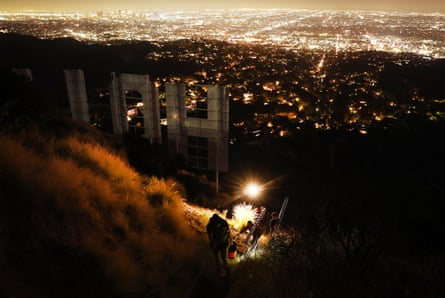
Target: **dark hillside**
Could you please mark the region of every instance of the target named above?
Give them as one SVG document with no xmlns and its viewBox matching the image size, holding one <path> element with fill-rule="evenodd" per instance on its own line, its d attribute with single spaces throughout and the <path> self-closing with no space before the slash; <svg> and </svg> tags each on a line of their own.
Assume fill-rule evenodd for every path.
<svg viewBox="0 0 445 298">
<path fill-rule="evenodd" d="M 87 77 L 88 85 L 95 86 L 106 86 L 109 81 L 110 72 L 134 73 L 149 74 L 153 77 L 161 77 L 181 72 L 185 74 L 195 71 L 196 66 L 190 63 L 179 63 L 175 61 L 165 61 L 158 63 L 153 62 L 149 63 L 145 57 L 157 47 L 147 42 L 124 43 L 120 45 L 110 45 L 86 44 L 70 39 L 44 40 L 28 36 L 13 34 L 0 34 L 0 46 L 3 57 L 8 57 L 0 62 L 0 69 L 23 68 L 30 68 L 37 77 L 44 78 L 50 84 L 54 86 L 63 85 L 63 69 L 83 69 Z"/>
<path fill-rule="evenodd" d="M 205 174 L 184 170 L 184 160 L 178 157 L 165 164 L 143 158 L 153 147 L 141 140 L 107 135 L 94 127 L 71 122 L 57 90 L 64 89 L 62 70 L 67 67 L 84 68 L 88 81 L 106 85 L 110 71 L 174 74 L 178 69 L 189 75 L 195 64 L 157 64 L 141 62 L 146 52 L 154 49 L 149 43 L 110 46 L 88 45 L 71 40 L 40 40 L 24 36 L 2 35 L 0 39 L 1 50 L 12 58 L 1 60 L 2 80 L 0 99 L 0 232 L 0 297 L 110 297 L 129 298 L 152 297 L 313 297 L 370 297 L 445 297 L 445 240 L 445 203 L 443 137 L 445 129 L 439 110 L 435 122 L 420 114 L 370 124 L 366 134 L 344 130 L 316 130 L 309 123 L 293 135 L 230 144 L 230 172 L 222 175 L 223 204 L 239 197 L 238 190 L 247 175 L 265 183 L 266 191 L 257 203 L 267 206 L 268 212 L 279 209 L 284 195 L 290 198 L 282 226 L 282 234 L 265 243 L 255 257 L 234 265 L 230 278 L 221 282 L 216 276 L 204 231 L 191 224 L 184 201 L 195 204 L 194 208 L 212 212 L 220 199 Z M 403 88 L 409 88 L 409 94 L 416 85 L 434 89 L 431 93 L 444 98 L 439 81 L 416 76 L 403 67 L 389 67 L 382 74 L 390 82 L 382 85 L 395 94 L 404 94 Z M 36 76 L 31 83 L 11 74 L 11 67 L 29 67 Z M 351 62 L 347 67 L 367 70 L 368 64 Z M 207 214 L 196 219 L 202 229 L 208 219 Z M 420 73 L 426 75 L 429 68 L 420 68 Z M 432 74 L 442 68 L 439 61 Z M 143 175 L 142 170 L 159 176 Z M 135 146 L 128 150 L 128 142 Z"/>
<path fill-rule="evenodd" d="M 194 280 L 204 260 L 209 257 L 204 235 L 190 226 L 176 182 L 141 176 L 126 164 L 125 158 L 116 155 L 96 142 L 96 137 L 87 130 L 79 135 L 69 133 L 62 136 L 48 135 L 34 128 L 18 139 L 0 135 L 2 150 L 0 157 L 0 254 L 1 278 L 0 293 L 2 297 L 129 297 L 178 297 L 194 287 Z"/>
</svg>

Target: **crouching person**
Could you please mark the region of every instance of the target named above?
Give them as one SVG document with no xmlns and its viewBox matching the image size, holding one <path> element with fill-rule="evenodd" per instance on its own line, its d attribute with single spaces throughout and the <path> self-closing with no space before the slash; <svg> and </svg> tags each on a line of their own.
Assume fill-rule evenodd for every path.
<svg viewBox="0 0 445 298">
<path fill-rule="evenodd" d="M 208 223 L 206 228 L 208 237 L 210 242 L 210 246 L 214 256 L 216 263 L 218 274 L 223 277 L 227 275 L 229 272 L 228 262 L 227 258 L 228 254 L 228 249 L 232 242 L 230 230 L 227 221 L 222 218 L 216 214 L 213 214 Z"/>
</svg>

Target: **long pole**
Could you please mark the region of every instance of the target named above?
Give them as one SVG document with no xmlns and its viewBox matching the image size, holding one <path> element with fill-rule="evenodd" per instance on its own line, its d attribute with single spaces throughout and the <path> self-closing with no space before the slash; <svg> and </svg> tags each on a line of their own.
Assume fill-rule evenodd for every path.
<svg viewBox="0 0 445 298">
<path fill-rule="evenodd" d="M 287 206 L 289 198 L 287 197 L 285 197 L 283 201 L 281 209 L 279 213 L 278 220 L 279 220 L 278 223 L 279 221 L 278 230 L 279 228 L 281 223 L 284 215 L 285 210 Z"/>
</svg>

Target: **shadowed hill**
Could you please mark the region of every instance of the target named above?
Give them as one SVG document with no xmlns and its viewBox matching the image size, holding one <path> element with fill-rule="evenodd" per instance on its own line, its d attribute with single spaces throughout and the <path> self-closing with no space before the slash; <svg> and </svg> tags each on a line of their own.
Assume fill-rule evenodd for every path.
<svg viewBox="0 0 445 298">
<path fill-rule="evenodd" d="M 183 62 L 163 60 L 158 63 L 149 61 L 144 58 L 158 47 L 148 42 L 125 43 L 118 45 L 111 45 L 87 44 L 70 39 L 44 40 L 32 37 L 15 34 L 0 34 L 0 46 L 3 56 L 8 58 L 0 61 L 0 69 L 21 68 L 30 68 L 38 77 L 45 78 L 48 84 L 55 85 L 50 82 L 61 82 L 63 87 L 63 69 L 83 69 L 87 77 L 88 85 L 95 86 L 106 86 L 109 81 L 110 72 L 149 74 L 153 77 L 163 76 L 178 73 L 188 74 L 196 71 L 196 66 L 189 62 Z"/>
<path fill-rule="evenodd" d="M 295 227 L 282 227 L 287 233 L 263 247 L 260 256 L 233 266 L 229 280 L 218 280 L 215 275 L 213 262 L 202 230 L 191 228 L 183 202 L 183 190 L 176 182 L 140 175 L 129 166 L 125 158 L 98 144 L 103 141 L 87 128 L 81 135 L 68 129 L 58 136 L 35 128 L 17 137 L 0 136 L 0 260 L 2 282 L 0 292 L 3 297 L 285 297 L 418 297 L 423 294 L 428 297 L 437 297 L 445 291 L 441 282 L 443 275 L 443 224 L 440 220 L 443 207 L 440 189 L 425 186 L 419 190 L 413 180 L 400 197 L 396 191 L 407 181 L 381 176 L 380 189 L 374 189 L 358 177 L 348 182 L 342 175 L 311 169 L 312 176 L 292 182 L 300 186 L 301 196 L 286 216 L 297 216 Z M 417 193 L 423 193 L 422 204 L 418 204 Z M 202 228 L 208 220 L 200 217 Z M 315 179 L 321 186 L 314 191 Z"/>
<path fill-rule="evenodd" d="M 141 176 L 128 166 L 124 159 L 109 152 L 105 147 L 71 137 L 61 138 L 49 137 L 39 134 L 34 140 L 26 139 L 27 144 L 3 135 L 0 139 L 2 150 L 0 157 L 0 211 L 1 215 L 0 256 L 2 283 L 0 290 L 2 297 L 178 297 L 193 287 L 194 279 L 202 265 L 202 255 L 208 256 L 207 247 L 201 235 L 192 230 L 185 215 L 183 201 L 173 181 L 167 181 Z M 38 149 L 44 143 L 45 150 Z"/>
<path fill-rule="evenodd" d="M 261 256 L 233 267 L 231 279 L 222 282 L 216 279 L 206 240 L 203 234 L 191 229 L 184 210 L 183 197 L 203 204 L 202 189 L 208 180 L 181 171 L 183 188 L 175 181 L 144 176 L 128 165 L 122 141 L 107 137 L 91 127 L 74 124 L 64 118 L 56 99 L 30 83 L 12 81 L 2 81 L 0 124 L 1 132 L 0 179 L 0 296 L 9 297 L 324 297 L 445 297 L 444 275 L 444 202 L 442 144 L 443 124 L 422 126 L 417 121 L 401 132 L 394 129 L 370 131 L 366 136 L 329 135 L 306 131 L 298 136 L 265 146 L 231 146 L 238 154 L 230 156 L 236 165 L 231 171 L 236 177 L 237 169 L 257 173 L 268 173 L 279 188 L 284 186 L 291 199 L 285 219 L 293 225 L 283 225 L 285 236 L 274 239 Z M 49 55 L 37 49 L 41 43 L 53 48 L 55 65 L 60 65 L 60 44 L 92 48 L 73 41 L 44 41 L 29 39 L 36 44 L 36 56 Z M 100 63 L 107 63 L 119 57 L 111 55 Z M 26 47 L 19 56 L 29 54 L 32 48 Z M 9 68 L 10 61 L 2 60 L 2 67 Z M 42 63 L 43 71 L 53 72 L 46 64 Z M 28 64 L 15 64 L 14 67 L 33 67 Z M 22 44 L 18 43 L 12 48 L 19 49 Z M 201 227 L 208 218 L 201 218 Z"/>
</svg>

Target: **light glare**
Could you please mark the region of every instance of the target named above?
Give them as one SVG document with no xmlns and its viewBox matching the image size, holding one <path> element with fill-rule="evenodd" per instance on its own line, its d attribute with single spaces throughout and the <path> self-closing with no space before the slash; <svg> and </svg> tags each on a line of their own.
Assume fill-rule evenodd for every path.
<svg viewBox="0 0 445 298">
<path fill-rule="evenodd" d="M 233 208 L 233 217 L 232 221 L 233 225 L 236 229 L 240 229 L 246 225 L 248 221 L 254 221 L 256 216 L 256 211 L 255 207 L 249 204 L 245 203 L 240 203 L 242 204 L 235 205 Z"/>
<path fill-rule="evenodd" d="M 248 184 L 247 185 L 244 191 L 244 194 L 249 197 L 254 198 L 258 197 L 260 194 L 262 190 L 262 187 L 256 183 L 253 182 Z"/>
</svg>

